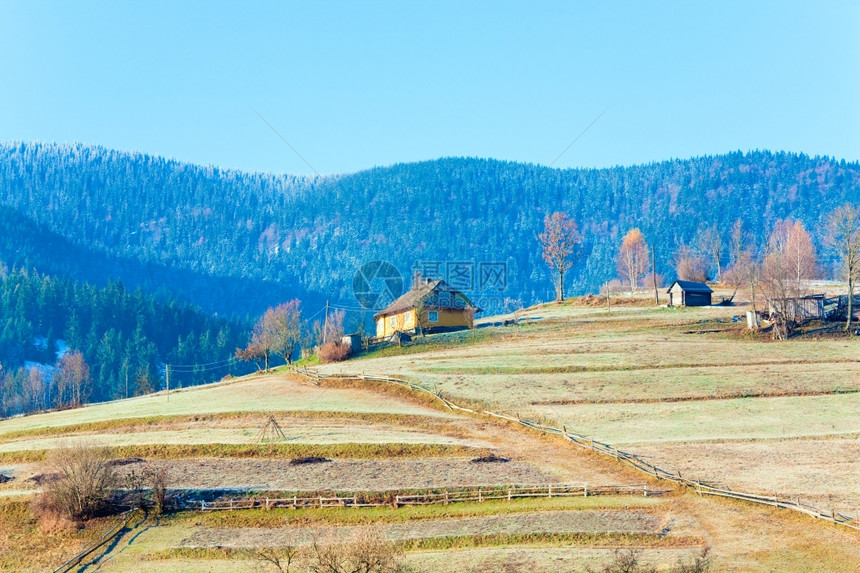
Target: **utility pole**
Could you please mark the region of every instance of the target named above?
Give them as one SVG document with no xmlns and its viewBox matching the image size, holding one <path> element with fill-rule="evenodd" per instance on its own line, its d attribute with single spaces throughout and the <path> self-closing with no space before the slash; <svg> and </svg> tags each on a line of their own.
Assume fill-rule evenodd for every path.
<svg viewBox="0 0 860 573">
<path fill-rule="evenodd" d="M 654 247 L 652 243 L 651 250 L 652 277 L 655 295 L 655 305 L 659 307 L 659 295 L 657 287 L 656 276 L 655 258 L 654 251 Z"/>
<path fill-rule="evenodd" d="M 326 303 L 325 316 L 324 322 L 323 339 L 323 344 L 327 343 L 326 342 L 327 334 L 328 327 L 327 329 L 328 322 L 329 306 L 329 302 L 327 299 Z"/>
<path fill-rule="evenodd" d="M 169 403 L 169 393 L 170 389 L 169 378 L 169 364 L 165 364 L 166 370 L 166 382 L 167 400 Z"/>
</svg>

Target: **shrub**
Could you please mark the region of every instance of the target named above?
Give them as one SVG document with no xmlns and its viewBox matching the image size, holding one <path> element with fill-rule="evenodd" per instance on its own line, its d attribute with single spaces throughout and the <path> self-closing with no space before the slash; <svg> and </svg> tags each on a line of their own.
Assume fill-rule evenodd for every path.
<svg viewBox="0 0 860 573">
<path fill-rule="evenodd" d="M 320 360 L 325 363 L 332 362 L 337 362 L 346 360 L 349 356 L 351 351 L 350 346 L 336 342 L 327 342 L 320 347 L 318 354 Z"/>
<path fill-rule="evenodd" d="M 354 572 L 371 573 L 399 573 L 406 570 L 399 560 L 402 552 L 393 542 L 384 539 L 381 531 L 375 527 L 364 527 L 356 529 L 346 542 L 334 538 L 322 540 L 315 539 L 312 545 L 312 560 L 309 570 L 314 573 L 350 573 Z"/>
<path fill-rule="evenodd" d="M 47 463 L 50 473 L 57 475 L 56 479 L 47 482 L 43 493 L 34 507 L 40 516 L 50 519 L 62 516 L 76 523 L 104 513 L 109 509 L 118 483 L 114 468 L 111 464 L 111 451 L 107 448 L 94 448 L 77 444 L 62 446 L 50 454 Z"/>
<path fill-rule="evenodd" d="M 155 515 L 160 515 L 165 512 L 170 501 L 167 488 L 168 480 L 168 469 L 164 466 L 152 466 L 148 465 L 144 472 L 147 481 L 150 488 Z"/>
<path fill-rule="evenodd" d="M 613 554 L 613 559 L 598 570 L 594 570 L 586 566 L 586 572 L 591 573 L 653 573 L 657 570 L 652 566 L 640 563 L 641 549 L 616 549 Z M 708 573 L 711 568 L 710 548 L 705 547 L 701 553 L 690 562 L 684 560 L 680 558 L 675 566 L 669 569 L 669 573 Z"/>
</svg>

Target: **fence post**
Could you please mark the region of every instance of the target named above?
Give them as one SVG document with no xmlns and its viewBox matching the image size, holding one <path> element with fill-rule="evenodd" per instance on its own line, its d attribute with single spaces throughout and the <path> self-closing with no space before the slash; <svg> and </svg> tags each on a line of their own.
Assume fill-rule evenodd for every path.
<svg viewBox="0 0 860 573">
<path fill-rule="evenodd" d="M 266 500 L 265 505 L 266 510 L 269 510 L 269 499 L 267 496 Z"/>
<path fill-rule="evenodd" d="M 648 497 L 648 493 L 647 482 L 644 486 L 644 497 Z"/>
<path fill-rule="evenodd" d="M 293 509 L 297 509 L 297 495 L 294 495 Z"/>
<path fill-rule="evenodd" d="M 449 503 L 449 496 L 448 491 L 446 491 L 444 492 L 444 496 L 445 502 L 444 500 L 445 505 L 448 505 Z"/>
<path fill-rule="evenodd" d="M 551 498 L 552 496 L 552 487 L 551 483 L 548 487 L 548 498 Z"/>
<path fill-rule="evenodd" d="M 201 499 L 201 511 L 205 511 L 205 501 L 202 501 Z"/>
<path fill-rule="evenodd" d="M 396 495 L 395 498 L 395 508 L 399 507 L 400 503 L 399 499 L 399 495 Z"/>
<path fill-rule="evenodd" d="M 512 499 L 512 490 L 510 487 L 508 490 L 508 501 L 511 501 Z"/>
<path fill-rule="evenodd" d="M 482 503 L 483 501 L 482 496 L 482 492 L 480 488 L 478 491 L 478 499 L 479 503 Z"/>
<path fill-rule="evenodd" d="M 230 502 L 230 511 L 233 511 L 234 505 L 234 501 L 231 497 Z"/>
<path fill-rule="evenodd" d="M 588 488 L 587 484 L 584 484 L 583 487 L 583 493 L 584 497 L 588 497 Z"/>
</svg>

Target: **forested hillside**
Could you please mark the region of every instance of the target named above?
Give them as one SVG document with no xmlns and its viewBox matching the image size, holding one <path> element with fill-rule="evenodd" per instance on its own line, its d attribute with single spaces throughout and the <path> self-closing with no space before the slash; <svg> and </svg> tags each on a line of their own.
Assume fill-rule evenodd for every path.
<svg viewBox="0 0 860 573">
<path fill-rule="evenodd" d="M 171 376 L 174 387 L 211 381 L 231 372 L 248 372 L 249 366 L 225 361 L 246 339 L 245 326 L 239 322 L 211 317 L 192 306 L 169 298 L 159 301 L 141 291 L 128 292 L 120 282 L 112 281 L 102 288 L 23 271 L 0 270 L 0 417 L 41 409 L 143 394 L 163 387 L 163 363 L 211 365 L 195 368 L 175 368 Z M 81 378 L 79 392 L 73 396 L 67 393 L 72 375 L 65 371 L 63 357 L 78 351 L 88 374 Z"/>
<path fill-rule="evenodd" d="M 502 261 L 508 264 L 508 288 L 501 294 L 530 303 L 551 297 L 551 286 L 536 240 L 546 214 L 563 210 L 579 223 L 585 239 L 584 260 L 571 274 L 570 293 L 593 291 L 615 274 L 615 255 L 624 232 L 637 225 L 656 248 L 658 271 L 672 278 L 671 257 L 678 245 L 693 242 L 705 225 L 717 224 L 727 245 L 731 225 L 739 217 L 760 245 L 777 218 L 798 217 L 813 234 L 828 211 L 847 200 L 860 201 L 860 164 L 788 153 L 751 152 L 604 169 L 560 169 L 483 159 L 453 158 L 376 168 L 354 174 L 312 178 L 218 170 L 150 156 L 81 145 L 16 144 L 0 145 L 0 203 L 38 224 L 55 243 L 72 245 L 31 255 L 35 266 L 57 272 L 80 265 L 74 259 L 86 258 L 99 263 L 85 272 L 117 276 L 128 284 L 155 290 L 162 286 L 209 309 L 227 313 L 259 312 L 267 306 L 297 295 L 313 307 L 326 298 L 353 306 L 352 277 L 362 263 L 378 259 L 390 261 L 407 277 L 417 261 Z"/>
</svg>

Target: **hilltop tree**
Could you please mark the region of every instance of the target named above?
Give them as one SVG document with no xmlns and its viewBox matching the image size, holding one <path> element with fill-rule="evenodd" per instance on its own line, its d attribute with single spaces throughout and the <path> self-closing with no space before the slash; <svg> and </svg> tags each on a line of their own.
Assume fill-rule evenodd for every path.
<svg viewBox="0 0 860 573">
<path fill-rule="evenodd" d="M 848 298 L 846 330 L 850 332 L 853 316 L 853 295 L 856 282 L 860 277 L 860 209 L 852 204 L 844 204 L 833 211 L 828 218 L 825 230 L 824 243 L 837 253 L 841 262 L 841 273 L 848 286 Z"/>
<path fill-rule="evenodd" d="M 554 283 L 556 294 L 556 299 L 559 303 L 564 300 L 564 281 L 566 272 L 576 264 L 582 238 L 578 230 L 578 225 L 565 214 L 557 212 L 545 217 L 544 224 L 544 232 L 539 234 L 538 238 L 543 248 L 542 256 L 554 276 Z"/>
<path fill-rule="evenodd" d="M 274 351 L 285 360 L 288 364 L 292 364 L 292 356 L 296 349 L 300 345 L 302 336 L 302 329 L 300 303 L 299 299 L 294 299 L 267 311 L 264 315 L 263 319 L 266 324 L 266 328 L 272 331 Z"/>
<path fill-rule="evenodd" d="M 631 297 L 636 288 L 638 279 L 644 274 L 649 265 L 648 247 L 643 235 L 637 227 L 628 231 L 623 240 L 617 258 L 617 269 L 622 276 L 628 280 L 631 288 Z"/>
<path fill-rule="evenodd" d="M 250 361 L 255 361 L 259 370 L 259 361 L 263 362 L 263 370 L 268 372 L 270 363 L 271 356 L 277 352 L 278 348 L 277 334 L 273 326 L 272 313 L 274 309 L 270 308 L 264 314 L 254 325 L 249 343 L 245 349 L 236 349 L 236 357 L 241 360 Z"/>
</svg>

